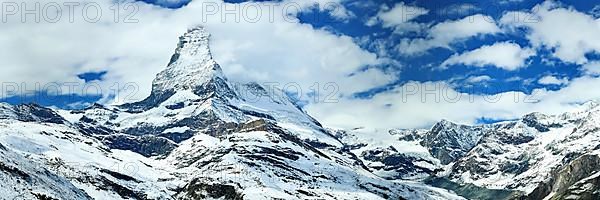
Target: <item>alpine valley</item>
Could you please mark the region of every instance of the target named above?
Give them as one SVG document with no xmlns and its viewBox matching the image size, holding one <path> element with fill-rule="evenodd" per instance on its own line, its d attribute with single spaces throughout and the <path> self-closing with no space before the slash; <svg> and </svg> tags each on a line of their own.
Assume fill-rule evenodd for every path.
<svg viewBox="0 0 600 200">
<path fill-rule="evenodd" d="M 428 130 L 393 130 L 379 132 L 368 129 L 338 130 L 326 128 L 308 114 L 283 92 L 255 83 L 240 84 L 229 81 L 211 55 L 209 47 L 209 34 L 201 27 L 195 27 L 183 35 L 166 69 L 158 74 L 153 82 L 151 94 L 143 101 L 113 106 L 97 104 L 82 110 L 63 110 L 47 108 L 32 104 L 22 105 L 0 104 L 0 194 L 2 199 L 245 199 L 253 200 L 264 199 L 600 199 L 600 106 L 592 102 L 586 103 L 581 109 L 559 115 L 529 114 L 517 120 L 474 126 L 459 125 L 448 121 L 441 121 Z"/>
</svg>

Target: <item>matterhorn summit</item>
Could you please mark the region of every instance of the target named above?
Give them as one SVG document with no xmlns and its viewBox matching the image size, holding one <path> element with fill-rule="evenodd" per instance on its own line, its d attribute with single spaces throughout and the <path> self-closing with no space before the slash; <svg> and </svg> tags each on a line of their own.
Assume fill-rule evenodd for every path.
<svg viewBox="0 0 600 200">
<path fill-rule="evenodd" d="M 189 30 L 179 38 L 179 42 L 166 68 L 158 74 L 153 81 L 151 95 L 146 99 L 140 102 L 124 105 L 132 109 L 140 109 L 145 110 L 162 103 L 176 93 L 182 91 L 194 93 L 204 100 L 215 96 L 221 98 L 235 98 L 235 93 L 225 77 L 221 68 L 213 58 L 209 47 L 210 35 L 202 26 L 198 26 Z"/>
<path fill-rule="evenodd" d="M 206 84 L 216 78 L 223 78 L 224 76 L 220 67 L 212 57 L 209 47 L 209 39 L 210 35 L 201 27 L 197 27 L 190 30 L 182 36 L 180 37 L 178 45 L 166 69 L 159 73 L 153 83 L 153 92 L 156 92 L 172 90 L 192 90 L 205 84 Z"/>
</svg>

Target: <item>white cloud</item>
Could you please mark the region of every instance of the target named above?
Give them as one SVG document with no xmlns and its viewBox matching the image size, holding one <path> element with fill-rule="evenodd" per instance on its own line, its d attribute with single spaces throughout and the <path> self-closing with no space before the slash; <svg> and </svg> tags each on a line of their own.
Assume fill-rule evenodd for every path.
<svg viewBox="0 0 600 200">
<path fill-rule="evenodd" d="M 373 86 L 382 86 L 393 81 L 398 77 L 391 73 L 387 73 L 375 68 L 370 68 L 366 70 L 359 73 L 354 74 L 345 79 L 342 79 L 341 82 L 336 82 L 342 91 L 351 91 L 362 92 L 373 88 Z M 349 93 L 345 92 L 341 93 L 349 96 Z M 362 84 L 355 84 L 360 83 Z"/>
<path fill-rule="evenodd" d="M 437 24 L 431 27 L 427 32 L 427 38 L 407 39 L 402 40 L 400 44 L 397 45 L 397 50 L 401 53 L 407 55 L 419 54 L 433 48 L 446 48 L 451 49 L 450 45 L 457 42 L 476 36 L 480 35 L 493 34 L 498 33 L 501 31 L 492 18 L 488 16 L 477 14 L 453 21 L 448 21 Z"/>
<path fill-rule="evenodd" d="M 544 85 L 565 85 L 569 83 L 569 82 L 568 78 L 560 78 L 550 75 L 548 75 L 543 77 L 538 80 L 538 83 Z"/>
<path fill-rule="evenodd" d="M 511 82 L 522 81 L 523 79 L 523 78 L 518 76 L 515 76 L 505 79 L 506 82 Z"/>
<path fill-rule="evenodd" d="M 600 83 L 600 79 L 589 77 L 580 77 L 572 80 L 570 84 L 557 91 L 550 91 L 543 89 L 536 89 L 530 95 L 519 92 L 506 92 L 491 96 L 476 95 L 456 92 L 449 84 L 442 82 L 408 83 L 391 91 L 375 95 L 372 99 L 341 99 L 339 103 L 319 104 L 312 104 L 308 106 L 308 111 L 326 125 L 339 128 L 369 127 L 385 130 L 391 128 L 429 128 L 434 123 L 444 118 L 459 123 L 474 124 L 482 117 L 497 120 L 518 118 L 532 112 L 541 111 L 547 114 L 559 114 L 579 107 L 580 103 L 600 99 L 600 91 L 594 88 Z"/>
<path fill-rule="evenodd" d="M 534 47 L 547 49 L 553 52 L 553 56 L 567 62 L 582 64 L 587 63 L 586 53 L 600 53 L 600 23 L 600 19 L 584 13 L 579 12 L 572 8 L 563 8 L 551 1 L 548 1 L 534 7 L 530 12 L 508 12 L 504 14 L 500 21 L 504 25 L 509 28 L 524 27 L 529 30 L 526 35 L 527 38 Z"/>
<path fill-rule="evenodd" d="M 501 4 L 505 4 L 516 3 L 520 3 L 524 1 L 525 0 L 502 0 L 498 2 Z"/>
<path fill-rule="evenodd" d="M 399 34 L 404 34 L 404 33 L 420 31 L 425 25 L 411 21 L 420 16 L 428 14 L 429 10 L 420 7 L 407 5 L 403 2 L 399 3 L 395 4 L 393 8 L 384 7 L 379 11 L 377 15 L 371 18 L 367 21 L 366 25 L 371 26 L 381 23 L 384 28 L 394 28 L 394 33 Z"/>
<path fill-rule="evenodd" d="M 594 76 L 600 75 L 600 61 L 593 61 L 595 62 L 591 62 L 584 65 L 582 67 L 583 72 L 588 75 L 596 75 Z"/>
<path fill-rule="evenodd" d="M 466 82 L 471 83 L 476 83 L 485 82 L 493 80 L 490 76 L 484 75 L 480 76 L 471 76 L 466 79 Z"/>
<path fill-rule="evenodd" d="M 420 16 L 427 14 L 429 10 L 419 7 L 406 5 L 402 2 L 395 4 L 393 8 L 385 8 L 381 11 L 374 18 L 374 20 L 380 21 L 384 27 L 393 27 L 410 21 Z"/>
<path fill-rule="evenodd" d="M 499 42 L 492 45 L 487 45 L 471 51 L 460 54 L 455 54 L 443 62 L 441 66 L 442 68 L 446 68 L 451 65 L 460 64 L 482 67 L 491 65 L 506 70 L 516 70 L 522 67 L 525 67 L 525 61 L 536 53 L 533 50 L 528 48 L 522 48 L 517 44 L 509 42 Z"/>
<path fill-rule="evenodd" d="M 178 37 L 191 27 L 202 23 L 212 35 L 211 45 L 215 59 L 219 62 L 227 75 L 234 81 L 279 82 L 281 86 L 290 83 L 297 83 L 307 92 L 315 82 L 323 84 L 328 82 L 343 83 L 340 87 L 340 93 L 346 94 L 357 92 L 352 90 L 378 86 L 389 77 L 375 81 L 364 77 L 360 71 L 366 66 L 373 66 L 382 62 L 376 55 L 360 48 L 350 37 L 339 35 L 298 22 L 296 16 L 299 12 L 313 10 L 317 4 L 322 11 L 339 12 L 339 10 L 320 6 L 317 1 L 252 2 L 233 5 L 214 0 L 201 1 L 193 1 L 181 9 L 172 10 L 139 2 L 133 3 L 139 10 L 133 17 L 140 21 L 136 23 L 122 23 L 123 18 L 129 13 L 123 11 L 120 23 L 115 23 L 110 10 L 113 1 L 96 1 L 105 12 L 99 23 L 88 23 L 79 15 L 75 15 L 75 23 L 69 23 L 66 13 L 58 23 L 21 23 L 18 15 L 11 17 L 0 32 L 0 44 L 4 50 L 0 55 L 3 73 L 0 73 L 0 80 L 19 83 L 25 82 L 31 89 L 36 81 L 42 84 L 53 82 L 75 82 L 83 84 L 75 75 L 91 71 L 108 71 L 104 80 L 97 83 L 104 89 L 105 102 L 109 102 L 111 98 L 107 95 L 117 90 L 115 83 L 119 83 L 122 88 L 129 81 L 138 86 L 138 91 L 130 96 L 128 92 L 121 93 L 121 98 L 129 96 L 128 101 L 138 100 L 147 96 L 150 92 L 151 82 L 155 75 L 165 67 L 176 46 Z M 248 19 L 256 17 L 248 5 L 258 5 L 262 12 L 260 20 L 254 21 Z M 237 9 L 238 14 L 226 15 L 221 12 L 224 7 Z M 216 5 L 219 12 L 209 14 L 205 11 L 209 5 Z M 375 68 L 365 73 L 381 74 Z M 356 72 L 354 77 L 347 76 Z M 345 79 L 355 80 L 350 82 Z"/>
</svg>

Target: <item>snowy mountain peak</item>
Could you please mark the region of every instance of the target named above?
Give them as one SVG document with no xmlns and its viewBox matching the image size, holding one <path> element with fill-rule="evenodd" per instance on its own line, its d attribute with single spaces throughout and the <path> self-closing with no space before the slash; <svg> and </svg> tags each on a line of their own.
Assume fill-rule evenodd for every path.
<svg viewBox="0 0 600 200">
<path fill-rule="evenodd" d="M 199 26 L 188 30 L 184 35 L 180 36 L 178 45 L 176 49 L 174 54 L 171 59 L 170 66 L 176 62 L 181 61 L 185 59 L 195 59 L 199 61 L 203 61 L 203 59 L 212 59 L 209 47 L 210 34 L 205 31 L 203 27 Z"/>
<path fill-rule="evenodd" d="M 158 74 L 153 83 L 153 92 L 162 92 L 170 90 L 187 90 L 194 89 L 207 83 L 216 78 L 224 79 L 223 73 L 220 67 L 212 57 L 209 47 L 209 40 L 210 36 L 202 26 L 190 29 L 189 31 L 179 38 L 179 42 L 174 54 L 172 56 L 167 68 Z"/>
<path fill-rule="evenodd" d="M 189 30 L 179 38 L 179 42 L 175 51 L 167 67 L 157 75 L 153 82 L 151 95 L 143 101 L 124 105 L 122 106 L 132 111 L 143 111 L 157 106 L 165 101 L 179 92 L 193 93 L 199 97 L 195 100 L 208 100 L 209 98 L 216 97 L 223 99 L 235 99 L 237 96 L 224 75 L 221 68 L 213 58 L 210 51 L 209 44 L 210 34 L 205 31 L 203 27 L 199 26 Z"/>
</svg>

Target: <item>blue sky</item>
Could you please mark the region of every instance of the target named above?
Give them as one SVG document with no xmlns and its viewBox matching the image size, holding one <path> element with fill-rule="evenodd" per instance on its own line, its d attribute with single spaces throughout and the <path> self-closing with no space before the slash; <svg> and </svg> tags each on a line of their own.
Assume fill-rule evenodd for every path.
<svg viewBox="0 0 600 200">
<path fill-rule="evenodd" d="M 489 1 L 449 1 L 445 0 L 409 1 L 354 1 L 338 0 L 335 11 L 317 6 L 328 2 L 317 1 L 316 6 L 308 6 L 294 14 L 299 20 L 297 28 L 306 29 L 306 25 L 319 36 L 338 37 L 336 41 L 352 41 L 349 52 L 359 52 L 360 64 L 343 74 L 349 79 L 376 74 L 362 85 L 345 85 L 339 82 L 341 88 L 353 88 L 341 91 L 338 98 L 348 101 L 338 105 L 376 102 L 364 107 L 383 112 L 412 112 L 404 109 L 391 109 L 400 103 L 390 95 L 402 90 L 403 86 L 412 83 L 426 84 L 433 83 L 443 83 L 455 92 L 468 95 L 473 98 L 489 95 L 516 93 L 533 96 L 534 90 L 543 91 L 543 96 L 563 96 L 582 81 L 595 81 L 600 70 L 595 70 L 600 57 L 598 40 L 586 40 L 600 29 L 594 26 L 599 24 L 600 7 L 595 1 L 539 1 L 517 0 Z M 508 105 L 493 111 L 481 109 L 475 110 L 473 115 L 453 117 L 452 109 L 425 117 L 418 123 L 408 123 L 407 126 L 421 126 L 431 123 L 431 119 L 448 118 L 467 123 L 485 123 L 514 118 L 522 113 L 549 106 L 540 104 L 524 111 L 513 111 L 524 105 Z M 36 102 L 43 105 L 69 109 L 84 107 L 94 102 L 106 100 L 106 96 L 73 94 L 56 96 L 47 91 L 38 91 L 32 96 L 12 96 L 1 100 L 12 103 Z M 78 70 L 71 77 L 83 83 L 93 83 L 111 80 L 120 75 L 109 67 L 96 66 Z M 142 0 L 140 4 L 147 4 L 149 12 L 155 12 L 157 6 L 169 10 L 163 12 L 184 13 L 194 2 L 171 0 Z M 227 48 L 221 48 L 227 39 L 227 34 L 217 34 L 215 56 L 235 77 L 237 71 L 230 69 L 239 65 L 244 58 L 232 59 Z M 553 109 L 547 109 L 550 113 L 564 111 L 564 106 L 574 102 L 594 100 L 596 95 L 578 95 L 571 101 L 563 100 L 546 100 Z M 307 101 L 308 107 L 319 118 L 325 110 L 340 109 L 328 104 L 322 108 Z M 551 33 L 562 31 L 562 26 L 576 29 L 583 33 L 565 33 L 564 38 Z M 208 24 L 208 29 L 223 33 L 227 28 Z M 262 63 L 252 63 L 247 66 L 263 64 L 267 66 L 281 60 L 275 60 Z M 558 19 L 555 26 L 547 26 L 547 19 Z M 231 0 L 225 2 L 233 4 L 248 4 L 246 1 Z M 276 68 L 256 69 L 275 74 Z M 338 118 L 324 120 L 340 121 L 345 114 L 340 114 Z M 290 77 L 273 75 L 280 81 Z M 570 25 L 561 20 L 569 22 L 572 16 L 574 23 Z M 173 48 L 167 48 L 159 52 L 169 52 Z M 275 1 L 283 4 L 295 1 Z M 290 62 L 300 58 L 289 57 Z M 243 81 L 255 79 L 243 77 Z M 573 48 L 582 50 L 572 53 Z M 595 24 L 586 28 L 586 23 Z M 519 18 L 511 21 L 511 16 Z M 361 49 L 355 49 L 352 45 L 356 45 Z M 237 26 L 233 23 L 225 26 Z"/>
<path fill-rule="evenodd" d="M 398 61 L 399 65 L 378 66 L 389 69 L 393 73 L 401 73 L 398 80 L 385 87 L 377 88 L 357 94 L 358 97 L 367 98 L 376 93 L 410 81 L 442 81 L 460 77 L 477 76 L 491 76 L 493 80 L 486 81 L 485 84 L 470 84 L 458 80 L 457 89 L 462 92 L 482 94 L 494 94 L 509 91 L 521 91 L 529 93 L 536 88 L 546 88 L 552 90 L 559 90 L 562 85 L 542 85 L 535 81 L 547 75 L 553 75 L 557 77 L 571 79 L 582 75 L 575 64 L 562 62 L 560 60 L 549 58 L 557 62 L 552 64 L 544 63 L 543 59 L 549 57 L 549 52 L 543 50 L 537 51 L 535 56 L 528 58 L 528 67 L 513 71 L 507 71 L 491 66 L 478 68 L 465 64 L 458 65 L 445 70 L 431 70 L 427 65 L 439 65 L 446 59 L 454 53 L 472 50 L 484 45 L 490 45 L 500 41 L 511 41 L 523 46 L 528 46 L 528 42 L 522 32 L 490 35 L 472 38 L 451 45 L 453 49 L 439 48 L 430 49 L 425 54 L 414 56 L 407 56 L 392 52 L 388 54 L 378 56 L 385 56 Z M 506 10 L 527 10 L 544 1 L 522 1 L 498 3 L 502 1 L 382 1 L 390 8 L 400 2 L 410 5 L 428 9 L 429 13 L 419 17 L 413 21 L 425 23 L 438 23 L 450 20 L 457 20 L 473 14 L 484 14 L 499 19 Z M 392 29 L 385 28 L 381 25 L 369 26 L 365 25 L 365 21 L 377 14 L 380 4 L 360 6 L 354 6 L 350 3 L 348 8 L 355 13 L 365 14 L 343 23 L 336 22 L 330 23 L 335 19 L 327 19 L 328 23 L 315 22 L 311 13 L 306 13 L 303 22 L 319 27 L 331 29 L 338 33 L 348 35 L 357 38 L 369 38 L 360 46 L 373 52 L 377 52 L 377 48 L 371 41 L 381 40 L 385 44 L 385 48 L 391 48 L 397 44 L 399 40 L 406 38 L 415 38 L 424 37 L 419 33 L 404 35 L 394 34 Z M 561 1 L 566 5 L 572 6 L 582 12 L 591 12 L 595 5 L 592 1 Z M 455 13 L 444 9 L 460 6 L 461 5 L 470 5 L 474 8 L 463 13 Z M 520 77 L 520 81 L 513 81 L 513 77 Z M 590 54 L 590 59 L 599 55 Z M 326 18 L 328 14 L 322 14 L 321 18 Z"/>
</svg>

